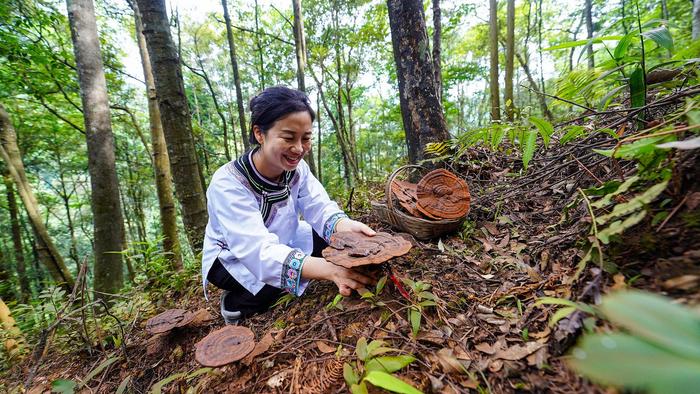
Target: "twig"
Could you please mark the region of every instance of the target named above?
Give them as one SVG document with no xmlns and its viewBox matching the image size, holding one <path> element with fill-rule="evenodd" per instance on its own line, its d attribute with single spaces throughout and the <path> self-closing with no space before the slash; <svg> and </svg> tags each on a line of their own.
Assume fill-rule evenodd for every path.
<svg viewBox="0 0 700 394">
<path fill-rule="evenodd" d="M 583 169 L 602 186 L 603 182 L 587 168 L 584 164 L 579 161 L 579 159 L 574 156 L 574 160 L 579 164 L 579 166 Z"/>
<path fill-rule="evenodd" d="M 592 108 L 586 106 L 567 99 L 562 98 L 557 96 L 542 92 L 540 92 L 524 85 L 520 85 L 520 86 L 533 92 L 537 94 L 545 96 L 554 99 L 565 102 L 572 105 L 585 109 L 589 111 L 593 112 L 593 114 L 599 114 L 597 113 L 599 112 Z"/>
<path fill-rule="evenodd" d="M 664 227 L 667 223 L 677 212 L 685 203 L 689 195 L 690 194 L 686 194 L 684 198 L 681 201 L 671 212 L 657 228 L 655 231 L 658 232 Z"/>
</svg>

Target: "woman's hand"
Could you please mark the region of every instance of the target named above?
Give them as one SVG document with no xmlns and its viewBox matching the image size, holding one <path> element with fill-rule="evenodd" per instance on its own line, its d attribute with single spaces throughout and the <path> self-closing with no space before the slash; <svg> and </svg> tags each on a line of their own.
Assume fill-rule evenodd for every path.
<svg viewBox="0 0 700 394">
<path fill-rule="evenodd" d="M 363 223 L 347 218 L 342 218 L 336 223 L 335 232 L 355 232 L 364 234 L 368 236 L 373 236 L 377 233 L 368 226 Z"/>
<path fill-rule="evenodd" d="M 337 286 L 341 295 L 345 296 L 349 296 L 353 289 L 356 290 L 375 283 L 376 281 L 354 270 L 333 264 L 322 258 L 309 256 L 305 259 L 301 275 L 304 279 L 321 279 L 333 281 Z"/>
</svg>

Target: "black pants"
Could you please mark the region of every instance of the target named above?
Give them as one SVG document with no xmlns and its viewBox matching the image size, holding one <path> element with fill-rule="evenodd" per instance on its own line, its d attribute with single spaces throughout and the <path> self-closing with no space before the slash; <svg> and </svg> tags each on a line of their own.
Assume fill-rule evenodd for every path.
<svg viewBox="0 0 700 394">
<path fill-rule="evenodd" d="M 217 257 L 207 276 L 208 281 L 219 288 L 230 292 L 225 299 L 225 309 L 231 311 L 240 311 L 243 318 L 258 313 L 264 312 L 278 300 L 285 293 L 280 288 L 265 284 L 259 292 L 254 295 L 247 290 L 226 270 Z M 323 249 L 329 245 L 313 230 L 313 251 L 311 255 L 315 257 L 320 257 Z"/>
</svg>

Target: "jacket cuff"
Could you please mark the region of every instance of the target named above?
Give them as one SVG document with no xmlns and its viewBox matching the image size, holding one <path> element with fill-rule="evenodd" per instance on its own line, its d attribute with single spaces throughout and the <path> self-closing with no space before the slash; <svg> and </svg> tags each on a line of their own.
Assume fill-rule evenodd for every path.
<svg viewBox="0 0 700 394">
<path fill-rule="evenodd" d="M 281 277 L 281 288 L 291 294 L 295 296 L 301 295 L 302 289 L 300 289 L 300 285 L 301 273 L 304 262 L 307 255 L 302 252 L 302 251 L 295 249 L 287 255 L 284 261 Z"/>
<path fill-rule="evenodd" d="M 326 242 L 330 244 L 330 239 L 331 235 L 335 232 L 335 228 L 338 221 L 343 218 L 349 218 L 344 212 L 339 212 L 334 214 L 328 219 L 324 225 L 323 237 Z"/>
</svg>

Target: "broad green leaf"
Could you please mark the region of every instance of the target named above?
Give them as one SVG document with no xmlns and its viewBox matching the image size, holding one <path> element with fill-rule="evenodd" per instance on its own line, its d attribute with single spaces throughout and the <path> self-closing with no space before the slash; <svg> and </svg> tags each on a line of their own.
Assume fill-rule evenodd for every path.
<svg viewBox="0 0 700 394">
<path fill-rule="evenodd" d="M 366 349 L 367 357 L 371 357 L 374 351 L 379 348 L 384 346 L 385 342 L 381 340 L 373 340 L 367 345 Z"/>
<path fill-rule="evenodd" d="M 422 316 L 420 311 L 417 309 L 413 307 L 409 308 L 408 313 L 409 320 L 411 324 L 413 336 L 416 337 L 419 331 Z"/>
<path fill-rule="evenodd" d="M 551 317 L 549 323 L 549 327 L 554 327 L 558 322 L 560 320 L 568 316 L 574 312 L 579 308 L 575 307 L 563 307 L 555 312 Z"/>
<path fill-rule="evenodd" d="M 636 214 L 630 216 L 623 221 L 618 220 L 612 223 L 604 229 L 598 232 L 597 236 L 600 241 L 607 245 L 610 241 L 610 237 L 614 235 L 620 234 L 629 228 L 639 223 L 646 215 L 646 211 L 642 210 Z"/>
<path fill-rule="evenodd" d="M 355 351 L 358 357 L 361 361 L 365 361 L 367 357 L 367 341 L 365 337 L 360 337 L 357 342 Z"/>
<path fill-rule="evenodd" d="M 666 26 L 661 26 L 659 27 L 642 33 L 642 37 L 643 36 L 652 40 L 659 46 L 669 50 L 670 51 L 674 51 L 674 46 L 673 39 L 669 31 Z"/>
<path fill-rule="evenodd" d="M 164 379 L 163 379 L 156 383 L 151 387 L 150 393 L 153 394 L 161 394 L 164 386 L 178 379 L 183 378 L 187 376 L 187 373 L 182 372 L 184 373 L 177 373 L 169 376 Z"/>
<path fill-rule="evenodd" d="M 695 126 L 700 125 L 700 110 L 692 110 L 688 112 L 687 111 L 686 117 L 688 121 L 688 125 L 692 127 L 693 126 Z M 696 128 L 695 127 L 694 132 L 696 132 L 700 131 L 700 128 Z"/>
<path fill-rule="evenodd" d="M 668 180 L 657 184 L 651 187 L 644 192 L 636 196 L 627 202 L 615 205 L 611 213 L 597 217 L 595 222 L 600 225 L 604 224 L 610 220 L 624 216 L 634 212 L 653 201 L 656 198 L 665 190 L 668 184 Z"/>
<path fill-rule="evenodd" d="M 370 360 L 365 364 L 365 369 L 368 371 L 381 371 L 385 372 L 392 373 L 401 369 L 408 365 L 416 359 L 412 356 L 406 355 L 400 355 L 398 356 L 389 356 L 377 357 Z"/>
<path fill-rule="evenodd" d="M 374 356 L 390 352 L 394 352 L 398 351 L 398 349 L 389 347 L 385 347 L 383 346 L 381 347 L 375 348 L 370 351 L 368 351 L 368 357 L 374 357 Z"/>
<path fill-rule="evenodd" d="M 700 386 L 700 359 L 691 359 L 678 356 L 641 339 L 627 334 L 616 333 L 607 335 L 585 335 L 579 345 L 572 352 L 568 362 L 577 372 L 599 383 L 610 385 L 623 386 L 629 389 L 646 390 L 653 394 L 686 394 L 697 393 Z M 639 312 L 639 309 L 631 312 Z"/>
<path fill-rule="evenodd" d="M 619 40 L 624 36 L 605 36 L 603 37 L 599 37 L 590 39 L 571 41 L 560 44 L 543 49 L 543 51 L 550 51 L 554 50 L 570 48 L 575 47 L 586 45 L 590 42 L 593 43 L 600 43 L 604 41 L 615 41 Z"/>
<path fill-rule="evenodd" d="M 636 175 L 629 178 L 619 185 L 617 189 L 613 192 L 606 195 L 601 199 L 591 204 L 592 208 L 602 208 L 608 205 L 612 202 L 612 198 L 623 193 L 627 192 L 631 186 L 639 180 L 639 176 Z"/>
<path fill-rule="evenodd" d="M 565 144 L 581 136 L 586 134 L 586 131 L 584 127 L 577 125 L 570 125 L 565 128 L 566 132 L 560 139 L 560 144 L 564 145 Z"/>
<path fill-rule="evenodd" d="M 629 78 L 630 97 L 631 103 L 631 108 L 636 108 L 643 107 L 646 103 L 646 85 L 644 71 L 640 66 L 634 69 Z"/>
<path fill-rule="evenodd" d="M 575 302 L 567 299 L 551 297 L 542 297 L 538 298 L 534 305 L 534 306 L 545 305 L 560 305 L 573 307 L 577 307 L 579 305 Z"/>
<path fill-rule="evenodd" d="M 626 56 L 628 48 L 631 43 L 633 38 L 638 34 L 635 32 L 631 32 L 624 36 L 618 43 L 614 50 L 613 56 L 615 60 L 620 60 Z"/>
<path fill-rule="evenodd" d="M 71 394 L 75 393 L 78 383 L 72 380 L 60 379 L 54 380 L 51 384 L 51 393 L 67 394 Z"/>
<path fill-rule="evenodd" d="M 431 300 L 435 301 L 436 299 L 435 295 L 432 293 L 427 291 L 423 291 L 418 294 L 419 298 Z"/>
<path fill-rule="evenodd" d="M 639 336 L 652 343 L 687 358 L 695 358 L 700 364 L 700 316 L 689 309 L 673 303 L 668 299 L 658 295 L 637 291 L 627 291 L 612 294 L 604 298 L 601 309 L 605 316 L 613 323 L 625 328 L 635 335 Z"/>
<path fill-rule="evenodd" d="M 387 373 L 379 371 L 370 371 L 365 377 L 364 379 L 376 386 L 393 392 L 405 394 L 422 394 L 422 392 L 405 382 Z"/>
<path fill-rule="evenodd" d="M 420 306 L 425 307 L 433 306 L 437 306 L 437 304 L 435 301 L 429 300 L 424 300 L 419 303 Z"/>
<path fill-rule="evenodd" d="M 555 132 L 551 123 L 543 119 L 537 117 L 531 116 L 528 120 L 537 127 L 539 131 L 541 136 L 542 136 L 545 147 L 548 147 L 551 135 Z"/>
<path fill-rule="evenodd" d="M 348 386 L 356 385 L 359 381 L 359 377 L 357 373 L 353 367 L 349 364 L 346 362 L 343 366 L 343 375 L 346 382 Z"/>
<path fill-rule="evenodd" d="M 362 383 L 351 385 L 350 390 L 352 394 L 368 394 L 368 391 L 366 386 L 364 382 L 360 382 Z"/>
<path fill-rule="evenodd" d="M 623 91 L 626 87 L 625 85 L 621 85 L 610 90 L 602 97 L 599 103 L 598 108 L 600 111 L 607 109 L 608 106 L 611 100 Z"/>
<path fill-rule="evenodd" d="M 593 151 L 610 158 L 614 153 L 615 157 L 629 160 L 636 159 L 660 149 L 655 146 L 658 144 L 674 138 L 676 137 L 669 138 L 669 136 L 652 136 L 652 137 L 641 139 L 628 144 L 623 145 L 616 151 L 613 149 L 607 150 L 593 149 Z"/>
<path fill-rule="evenodd" d="M 492 149 L 494 149 L 498 147 L 501 143 L 506 133 L 506 130 L 504 126 L 499 124 L 495 124 L 492 126 L 491 133 L 491 141 L 490 141 Z"/>
<path fill-rule="evenodd" d="M 525 133 L 525 140 L 523 146 L 523 155 L 522 159 L 524 168 L 527 169 L 529 162 L 533 158 L 535 150 L 537 137 L 537 132 L 532 130 L 527 130 Z"/>
</svg>

